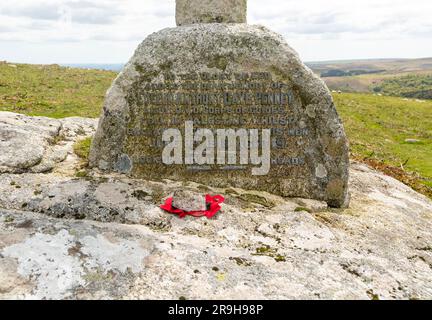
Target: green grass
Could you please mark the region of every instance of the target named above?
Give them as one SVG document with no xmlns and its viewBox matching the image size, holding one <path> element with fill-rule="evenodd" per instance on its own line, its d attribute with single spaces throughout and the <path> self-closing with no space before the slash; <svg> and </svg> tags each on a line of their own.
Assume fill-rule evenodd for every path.
<svg viewBox="0 0 432 320">
<path fill-rule="evenodd" d="M 115 76 L 115 72 L 66 68 L 55 65 L 45 66 L 17 64 L 11 65 L 4 63 L 0 63 L 0 110 L 27 114 L 35 116 L 45 116 L 55 118 L 61 118 L 73 116 L 90 117 L 99 117 L 105 93 Z"/>
<path fill-rule="evenodd" d="M 79 140 L 73 145 L 73 149 L 76 155 L 77 155 L 82 159 L 86 161 L 88 161 L 92 139 L 91 137 L 87 137 L 89 138 L 84 138 L 86 139 Z"/>
<path fill-rule="evenodd" d="M 394 97 L 378 96 L 367 94 L 337 94 L 334 98 L 339 112 L 344 122 L 344 125 L 350 140 L 352 153 L 356 157 L 373 159 L 377 161 L 382 161 L 386 164 L 397 167 L 403 166 L 405 170 L 418 173 L 423 178 L 422 183 L 428 186 L 432 186 L 432 101 L 421 102 Z M 416 139 L 421 141 L 413 144 L 404 142 L 408 139 Z"/>
</svg>

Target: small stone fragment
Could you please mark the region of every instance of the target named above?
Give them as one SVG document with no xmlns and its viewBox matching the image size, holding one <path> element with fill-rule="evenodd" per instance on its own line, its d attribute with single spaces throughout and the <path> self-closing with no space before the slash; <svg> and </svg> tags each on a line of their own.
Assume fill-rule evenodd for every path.
<svg viewBox="0 0 432 320">
<path fill-rule="evenodd" d="M 176 208 L 182 210 L 189 212 L 196 211 L 206 211 L 206 206 L 205 197 L 198 193 L 192 191 L 186 190 L 179 190 L 174 193 L 172 206 Z"/>
<path fill-rule="evenodd" d="M 414 144 L 417 143 L 421 142 L 420 140 L 416 139 L 406 139 L 405 142 L 406 143 Z"/>
</svg>

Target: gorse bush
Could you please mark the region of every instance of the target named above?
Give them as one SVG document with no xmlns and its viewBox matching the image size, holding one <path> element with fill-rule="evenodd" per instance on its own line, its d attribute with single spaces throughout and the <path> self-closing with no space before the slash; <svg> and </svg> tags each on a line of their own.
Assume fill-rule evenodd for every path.
<svg viewBox="0 0 432 320">
<path fill-rule="evenodd" d="M 400 77 L 393 78 L 387 79 L 376 85 L 371 89 L 375 92 L 393 96 L 399 96 L 408 98 L 425 99 L 432 99 L 432 75 L 425 75 L 413 74 Z"/>
</svg>

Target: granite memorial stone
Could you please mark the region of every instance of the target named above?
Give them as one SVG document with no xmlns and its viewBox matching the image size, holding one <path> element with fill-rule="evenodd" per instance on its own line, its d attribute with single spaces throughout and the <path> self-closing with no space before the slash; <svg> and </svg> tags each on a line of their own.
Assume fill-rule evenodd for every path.
<svg viewBox="0 0 432 320">
<path fill-rule="evenodd" d="M 197 23 L 246 23 L 247 9 L 247 0 L 176 0 L 176 21 L 178 26 L 179 26 Z"/>
<path fill-rule="evenodd" d="M 246 24 L 246 0 L 220 1 L 177 0 L 177 27 L 156 32 L 145 39 L 108 91 L 98 129 L 91 148 L 90 165 L 108 171 L 115 171 L 135 177 L 153 180 L 168 179 L 200 182 L 204 184 L 222 187 L 232 186 L 247 189 L 266 191 L 288 197 L 312 198 L 326 201 L 330 206 L 341 207 L 348 205 L 348 145 L 344 130 L 328 88 L 300 59 L 281 36 L 263 27 Z"/>
</svg>

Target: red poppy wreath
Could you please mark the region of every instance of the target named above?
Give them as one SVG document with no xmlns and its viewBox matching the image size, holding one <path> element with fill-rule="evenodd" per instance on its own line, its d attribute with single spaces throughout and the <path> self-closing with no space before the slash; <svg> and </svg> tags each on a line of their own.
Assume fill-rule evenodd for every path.
<svg viewBox="0 0 432 320">
<path fill-rule="evenodd" d="M 161 205 L 160 208 L 167 212 L 174 214 L 179 215 L 180 218 L 185 218 L 186 216 L 201 217 L 205 216 L 209 219 L 215 216 L 221 209 L 221 205 L 225 200 L 224 196 L 218 195 L 214 196 L 206 195 L 207 210 L 203 211 L 193 211 L 189 212 L 176 208 L 172 206 L 173 200 L 172 196 L 166 200 L 165 204 Z"/>
</svg>

